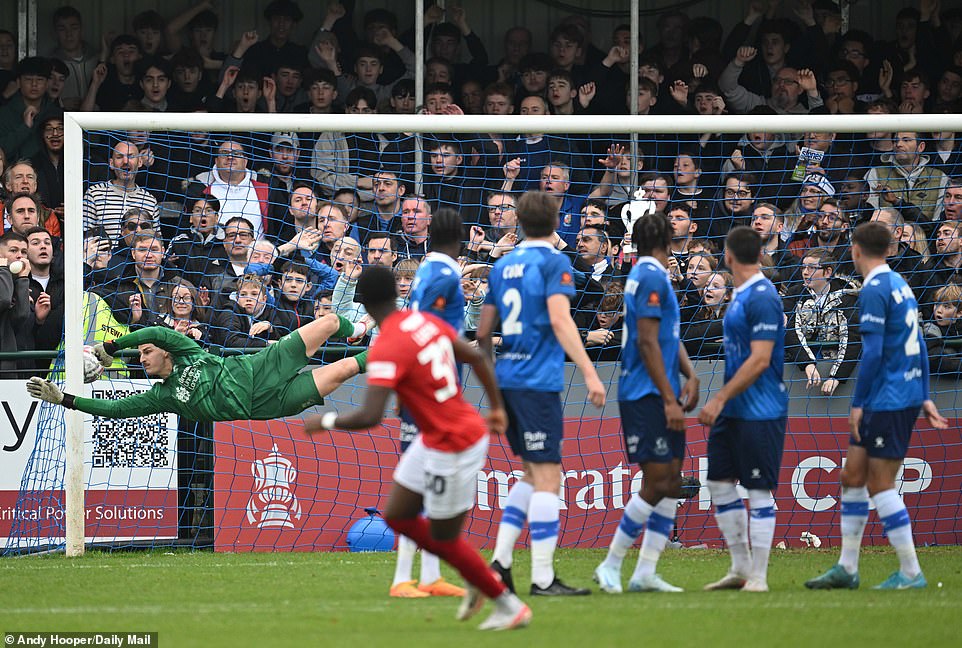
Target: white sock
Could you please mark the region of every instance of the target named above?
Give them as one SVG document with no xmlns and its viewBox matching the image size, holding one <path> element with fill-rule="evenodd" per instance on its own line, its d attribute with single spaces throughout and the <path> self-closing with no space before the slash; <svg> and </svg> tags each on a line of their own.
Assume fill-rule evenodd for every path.
<svg viewBox="0 0 962 648">
<path fill-rule="evenodd" d="M 532 583 L 544 588 L 548 587 L 554 580 L 553 557 L 557 543 L 559 526 L 559 505 L 558 494 L 554 492 L 536 491 L 531 497 L 528 514 L 531 543 Z"/>
<path fill-rule="evenodd" d="M 528 512 L 533 491 L 533 486 L 525 481 L 518 480 L 509 490 L 498 529 L 493 557 L 493 561 L 498 561 L 504 568 L 510 568 L 513 562 L 513 549 L 522 531 Z"/>
<path fill-rule="evenodd" d="M 878 515 L 883 524 L 885 532 L 899 559 L 901 572 L 911 579 L 921 572 L 912 536 L 910 517 L 898 492 L 894 488 L 877 494 L 871 498 L 875 503 Z"/>
<path fill-rule="evenodd" d="M 858 571 L 859 555 L 864 530 L 867 523 L 869 510 L 869 497 L 867 487 L 843 487 L 841 493 L 841 549 L 839 564 L 850 574 L 854 574 Z"/>
<path fill-rule="evenodd" d="M 608 567 L 620 569 L 625 556 L 644 529 L 653 510 L 652 506 L 635 493 L 630 499 L 623 512 L 623 516 L 612 540 L 606 557 L 603 564 Z"/>
<path fill-rule="evenodd" d="M 401 583 L 412 580 L 412 572 L 414 556 L 417 549 L 417 545 L 414 541 L 403 535 L 398 535 L 398 544 L 396 566 L 392 587 Z"/>
<path fill-rule="evenodd" d="M 674 524 L 677 507 L 677 498 L 663 498 L 655 507 L 649 519 L 644 535 L 638 560 L 633 577 L 635 579 L 654 574 L 656 570 L 657 563 L 665 547 L 674 528 Z"/>
<path fill-rule="evenodd" d="M 427 551 L 421 550 L 420 584 L 430 585 L 441 578 L 440 563 L 439 557 Z"/>
<path fill-rule="evenodd" d="M 751 555 L 748 542 L 748 515 L 734 484 L 722 481 L 706 480 L 715 509 L 715 517 L 730 552 L 732 560 L 731 571 L 743 576 L 749 575 L 751 568 Z"/>
<path fill-rule="evenodd" d="M 774 505 L 775 501 L 770 491 L 754 489 L 749 491 L 749 503 L 751 515 L 750 530 L 752 565 L 751 577 L 767 582 L 767 568 L 775 531 L 776 522 Z"/>
</svg>

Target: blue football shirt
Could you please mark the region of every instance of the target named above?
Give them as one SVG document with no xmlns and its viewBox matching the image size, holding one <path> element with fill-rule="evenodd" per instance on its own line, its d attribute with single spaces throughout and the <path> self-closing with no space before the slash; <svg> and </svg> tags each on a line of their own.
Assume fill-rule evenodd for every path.
<svg viewBox="0 0 962 648">
<path fill-rule="evenodd" d="M 882 335 L 882 356 L 878 371 L 868 375 L 859 372 L 856 393 L 864 392 L 865 400 L 854 405 L 873 411 L 893 411 L 920 406 L 925 398 L 926 389 L 922 350 L 924 344 L 918 322 L 918 303 L 911 289 L 900 275 L 884 264 L 875 268 L 865 279 L 859 298 L 860 329 L 863 336 Z"/>
<path fill-rule="evenodd" d="M 637 322 L 639 318 L 651 318 L 659 320 L 658 340 L 668 379 L 676 397 L 680 394 L 679 361 L 680 329 L 680 314 L 678 302 L 666 269 L 654 257 L 641 257 L 636 262 L 625 284 L 625 313 L 622 357 L 622 371 L 620 376 L 618 397 L 620 401 L 633 401 L 652 394 L 662 396 L 646 369 L 638 348 L 638 327 Z"/>
<path fill-rule="evenodd" d="M 559 293 L 571 299 L 575 294 L 572 267 L 566 256 L 544 241 L 524 241 L 514 251 L 496 262 L 489 276 L 489 291 L 484 302 L 497 308 L 501 321 L 502 347 L 495 366 L 497 377 L 502 388 L 554 392 L 561 392 L 564 387 L 564 351 L 554 335 L 547 306 L 547 298 Z"/>
<path fill-rule="evenodd" d="M 442 253 L 430 252 L 425 256 L 416 273 L 410 290 L 410 306 L 412 310 L 429 312 L 436 315 L 455 329 L 460 336 L 464 331 L 464 300 L 460 268 L 452 258 Z"/>
<path fill-rule="evenodd" d="M 735 290 L 733 298 L 723 320 L 723 338 L 725 361 L 725 383 L 729 381 L 751 354 L 751 342 L 755 340 L 770 340 L 775 342 L 769 365 L 754 383 L 743 392 L 726 403 L 722 413 L 726 417 L 748 420 L 774 420 L 787 416 L 788 396 L 783 380 L 784 348 L 784 319 L 782 301 L 772 283 L 759 272 Z"/>
</svg>

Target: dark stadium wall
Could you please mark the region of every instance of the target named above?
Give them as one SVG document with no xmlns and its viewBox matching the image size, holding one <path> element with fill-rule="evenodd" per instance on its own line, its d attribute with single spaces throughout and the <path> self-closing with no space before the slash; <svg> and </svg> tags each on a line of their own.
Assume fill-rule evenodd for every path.
<svg viewBox="0 0 962 648">
<path fill-rule="evenodd" d="M 37 0 L 25 3 L 9 1 L 0 2 L 0 28 L 18 33 L 18 4 L 35 5 L 37 13 L 36 54 L 46 54 L 55 44 L 50 18 L 55 9 L 65 3 L 77 7 L 84 19 L 85 40 L 98 48 L 101 33 L 107 31 L 119 33 L 129 30 L 133 16 L 145 10 L 156 10 L 168 20 L 194 4 L 190 1 L 130 0 L 123 2 L 112 0 Z M 534 49 L 546 52 L 548 32 L 567 13 L 537 0 L 518 2 L 514 0 L 462 0 L 459 4 L 465 7 L 469 23 L 485 44 L 492 62 L 499 60 L 504 31 L 514 25 L 527 25 L 534 31 Z M 262 14 L 269 0 L 212 0 L 221 22 L 218 32 L 219 49 L 227 51 L 242 32 L 255 28 L 263 35 L 267 33 L 267 23 Z M 881 2 L 860 0 L 851 8 L 850 23 L 870 32 L 878 39 L 887 40 L 894 38 L 894 17 L 898 10 L 915 2 Z M 630 22 L 627 13 L 618 17 L 605 17 L 609 11 L 627 11 L 627 0 L 567 0 L 565 5 L 582 7 L 598 13 L 591 18 L 594 45 L 606 51 L 610 44 L 611 31 L 617 24 Z M 690 17 L 709 16 L 719 19 L 727 33 L 742 18 L 746 3 L 727 0 L 704 0 L 685 9 Z M 414 25 L 414 0 L 357 0 L 355 26 L 359 31 L 364 12 L 373 8 L 386 8 L 397 13 L 401 31 Z M 294 40 L 306 44 L 322 21 L 327 2 L 298 2 L 305 16 L 295 30 Z M 646 43 L 652 44 L 657 41 L 655 16 L 641 15 L 642 32 Z M 641 12 L 668 9 L 678 4 L 691 5 L 670 0 L 640 0 Z M 948 0 L 942 3 L 943 10 L 962 5 L 958 0 Z M 789 5 L 782 8 L 784 16 L 793 17 Z"/>
</svg>

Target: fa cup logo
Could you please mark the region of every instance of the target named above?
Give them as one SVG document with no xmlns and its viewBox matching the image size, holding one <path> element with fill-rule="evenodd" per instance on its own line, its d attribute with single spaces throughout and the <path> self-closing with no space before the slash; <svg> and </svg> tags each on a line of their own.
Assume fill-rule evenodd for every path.
<svg viewBox="0 0 962 648">
<path fill-rule="evenodd" d="M 274 445 L 270 454 L 266 458 L 253 461 L 251 468 L 255 481 L 253 491 L 247 506 L 247 519 L 250 524 L 260 528 L 294 528 L 292 517 L 299 520 L 301 516 L 301 507 L 293 491 L 293 485 L 297 472 L 292 463 L 278 453 L 278 447 Z"/>
<path fill-rule="evenodd" d="M 646 214 L 653 214 L 656 210 L 656 203 L 645 197 L 643 188 L 640 188 L 633 193 L 633 199 L 622 207 L 621 218 L 626 228 L 629 238 L 633 230 L 633 227 L 636 221 Z M 636 250 L 635 246 L 629 245 L 624 248 L 625 253 L 633 254 Z"/>
</svg>

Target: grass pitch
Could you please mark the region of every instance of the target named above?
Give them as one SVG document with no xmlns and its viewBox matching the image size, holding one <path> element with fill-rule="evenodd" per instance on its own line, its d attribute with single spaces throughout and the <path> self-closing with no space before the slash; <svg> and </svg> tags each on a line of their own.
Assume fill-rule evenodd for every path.
<svg viewBox="0 0 962 648">
<path fill-rule="evenodd" d="M 591 596 L 565 599 L 538 599 L 527 596 L 529 565 L 527 552 L 517 552 L 514 572 L 519 591 L 535 612 L 532 624 L 527 630 L 493 634 L 474 629 L 490 606 L 475 620 L 460 624 L 453 619 L 457 599 L 391 599 L 386 595 L 394 567 L 394 554 L 320 553 L 316 554 L 98 553 L 71 560 L 59 556 L 0 559 L 0 631 L 159 632 L 159 644 L 165 648 L 188 646 L 396 646 L 400 648 L 438 646 L 577 646 L 587 648 L 624 645 L 747 646 L 958 646 L 962 605 L 962 547 L 938 547 L 920 549 L 920 558 L 930 585 L 925 591 L 876 592 L 869 589 L 895 569 L 896 560 L 890 549 L 863 549 L 860 591 L 810 592 L 801 583 L 832 565 L 837 556 L 837 549 L 776 551 L 771 560 L 769 594 L 699 591 L 702 585 L 725 574 L 729 557 L 719 550 L 667 550 L 659 567 L 665 579 L 688 590 L 682 594 L 628 594 L 613 596 L 594 591 Z M 560 575 L 571 584 L 587 585 L 603 550 L 561 550 L 556 559 Z M 624 583 L 633 568 L 637 549 L 625 560 Z"/>
</svg>

